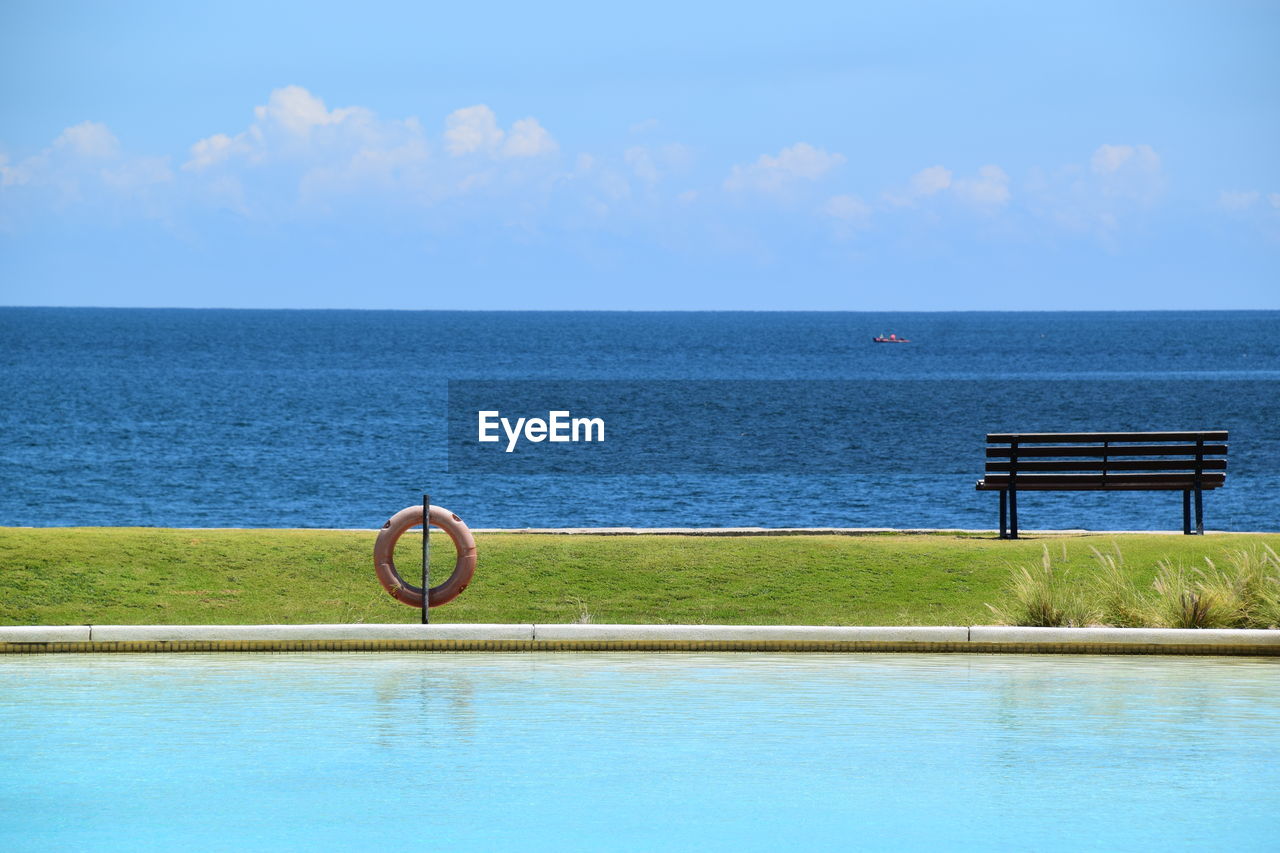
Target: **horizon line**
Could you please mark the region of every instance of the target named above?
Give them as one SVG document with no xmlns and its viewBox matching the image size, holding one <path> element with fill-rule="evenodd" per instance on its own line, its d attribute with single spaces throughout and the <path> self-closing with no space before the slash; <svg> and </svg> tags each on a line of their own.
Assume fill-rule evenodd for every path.
<svg viewBox="0 0 1280 853">
<path fill-rule="evenodd" d="M 409 308 L 216 306 L 182 306 L 160 305 L 138 306 L 98 305 L 0 305 L 0 310 L 97 310 L 130 311 L 271 311 L 437 313 L 528 313 L 695 314 L 749 313 L 754 314 L 782 313 L 917 314 L 992 313 L 1169 313 L 1236 313 L 1280 311 L 1280 307 L 1224 308 L 1013 308 L 1000 309 L 980 308 L 899 308 L 892 309 L 818 308 Z"/>
</svg>

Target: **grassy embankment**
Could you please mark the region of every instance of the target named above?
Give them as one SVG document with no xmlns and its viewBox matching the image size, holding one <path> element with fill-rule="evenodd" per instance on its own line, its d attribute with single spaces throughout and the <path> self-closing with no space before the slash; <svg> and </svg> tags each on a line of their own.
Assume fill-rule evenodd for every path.
<svg viewBox="0 0 1280 853">
<path fill-rule="evenodd" d="M 1090 548 L 1122 550 L 1125 570 L 1139 585 L 1150 585 L 1161 559 L 1192 566 L 1262 542 L 1280 549 L 1280 535 L 1095 535 L 1000 541 L 988 536 L 914 535 L 729 537 L 487 534 L 477 537 L 481 559 L 474 583 L 459 599 L 432 612 L 440 622 L 573 622 L 866 625 L 990 624 L 996 620 L 986 604 L 1006 601 L 1013 568 L 1039 565 L 1046 543 L 1056 571 L 1083 582 L 1098 568 Z M 377 584 L 372 565 L 373 532 L 282 530 L 188 530 L 121 528 L 48 529 L 0 528 L 0 624 L 213 624 L 415 622 L 419 613 L 391 599 Z M 398 544 L 397 565 L 410 583 L 420 574 L 420 539 L 409 533 Z M 443 579 L 452 567 L 453 549 L 444 536 L 433 550 L 433 579 Z"/>
</svg>

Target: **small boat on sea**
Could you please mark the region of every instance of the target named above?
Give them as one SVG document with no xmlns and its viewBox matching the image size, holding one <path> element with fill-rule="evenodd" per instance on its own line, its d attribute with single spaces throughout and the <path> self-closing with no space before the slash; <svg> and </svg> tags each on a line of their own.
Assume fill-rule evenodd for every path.
<svg viewBox="0 0 1280 853">
<path fill-rule="evenodd" d="M 873 341 L 877 343 L 907 343 L 911 340 L 904 338 L 899 338 L 893 332 L 887 336 L 877 336 L 873 337 Z"/>
</svg>

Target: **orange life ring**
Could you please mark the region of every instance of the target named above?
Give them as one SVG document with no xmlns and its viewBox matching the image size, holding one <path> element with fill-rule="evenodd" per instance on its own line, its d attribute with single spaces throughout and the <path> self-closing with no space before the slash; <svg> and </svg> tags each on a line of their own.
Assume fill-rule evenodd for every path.
<svg viewBox="0 0 1280 853">
<path fill-rule="evenodd" d="M 394 551 L 397 541 L 405 531 L 423 523 L 423 509 L 421 505 L 407 507 L 394 515 L 379 532 L 374 548 L 374 560 L 376 572 L 381 585 L 396 599 L 412 607 L 421 608 L 423 601 L 423 589 L 403 581 L 394 564 Z M 428 600 L 430 608 L 449 603 L 465 590 L 472 580 L 477 561 L 477 551 L 474 539 L 467 525 L 456 515 L 441 507 L 432 505 L 430 509 L 430 523 L 446 532 L 454 544 L 457 556 L 453 571 L 445 582 L 430 588 Z"/>
</svg>

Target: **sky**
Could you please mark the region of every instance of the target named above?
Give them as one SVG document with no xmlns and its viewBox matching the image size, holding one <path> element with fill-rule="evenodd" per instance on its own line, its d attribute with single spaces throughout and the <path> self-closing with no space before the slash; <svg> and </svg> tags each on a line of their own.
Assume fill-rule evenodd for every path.
<svg viewBox="0 0 1280 853">
<path fill-rule="evenodd" d="M 995 310 L 1280 309 L 1280 4 L 1271 2 L 655 3 L 308 3 L 34 2 L 0 2 L 0 305 L 285 308 L 736 310 Z"/>
</svg>

